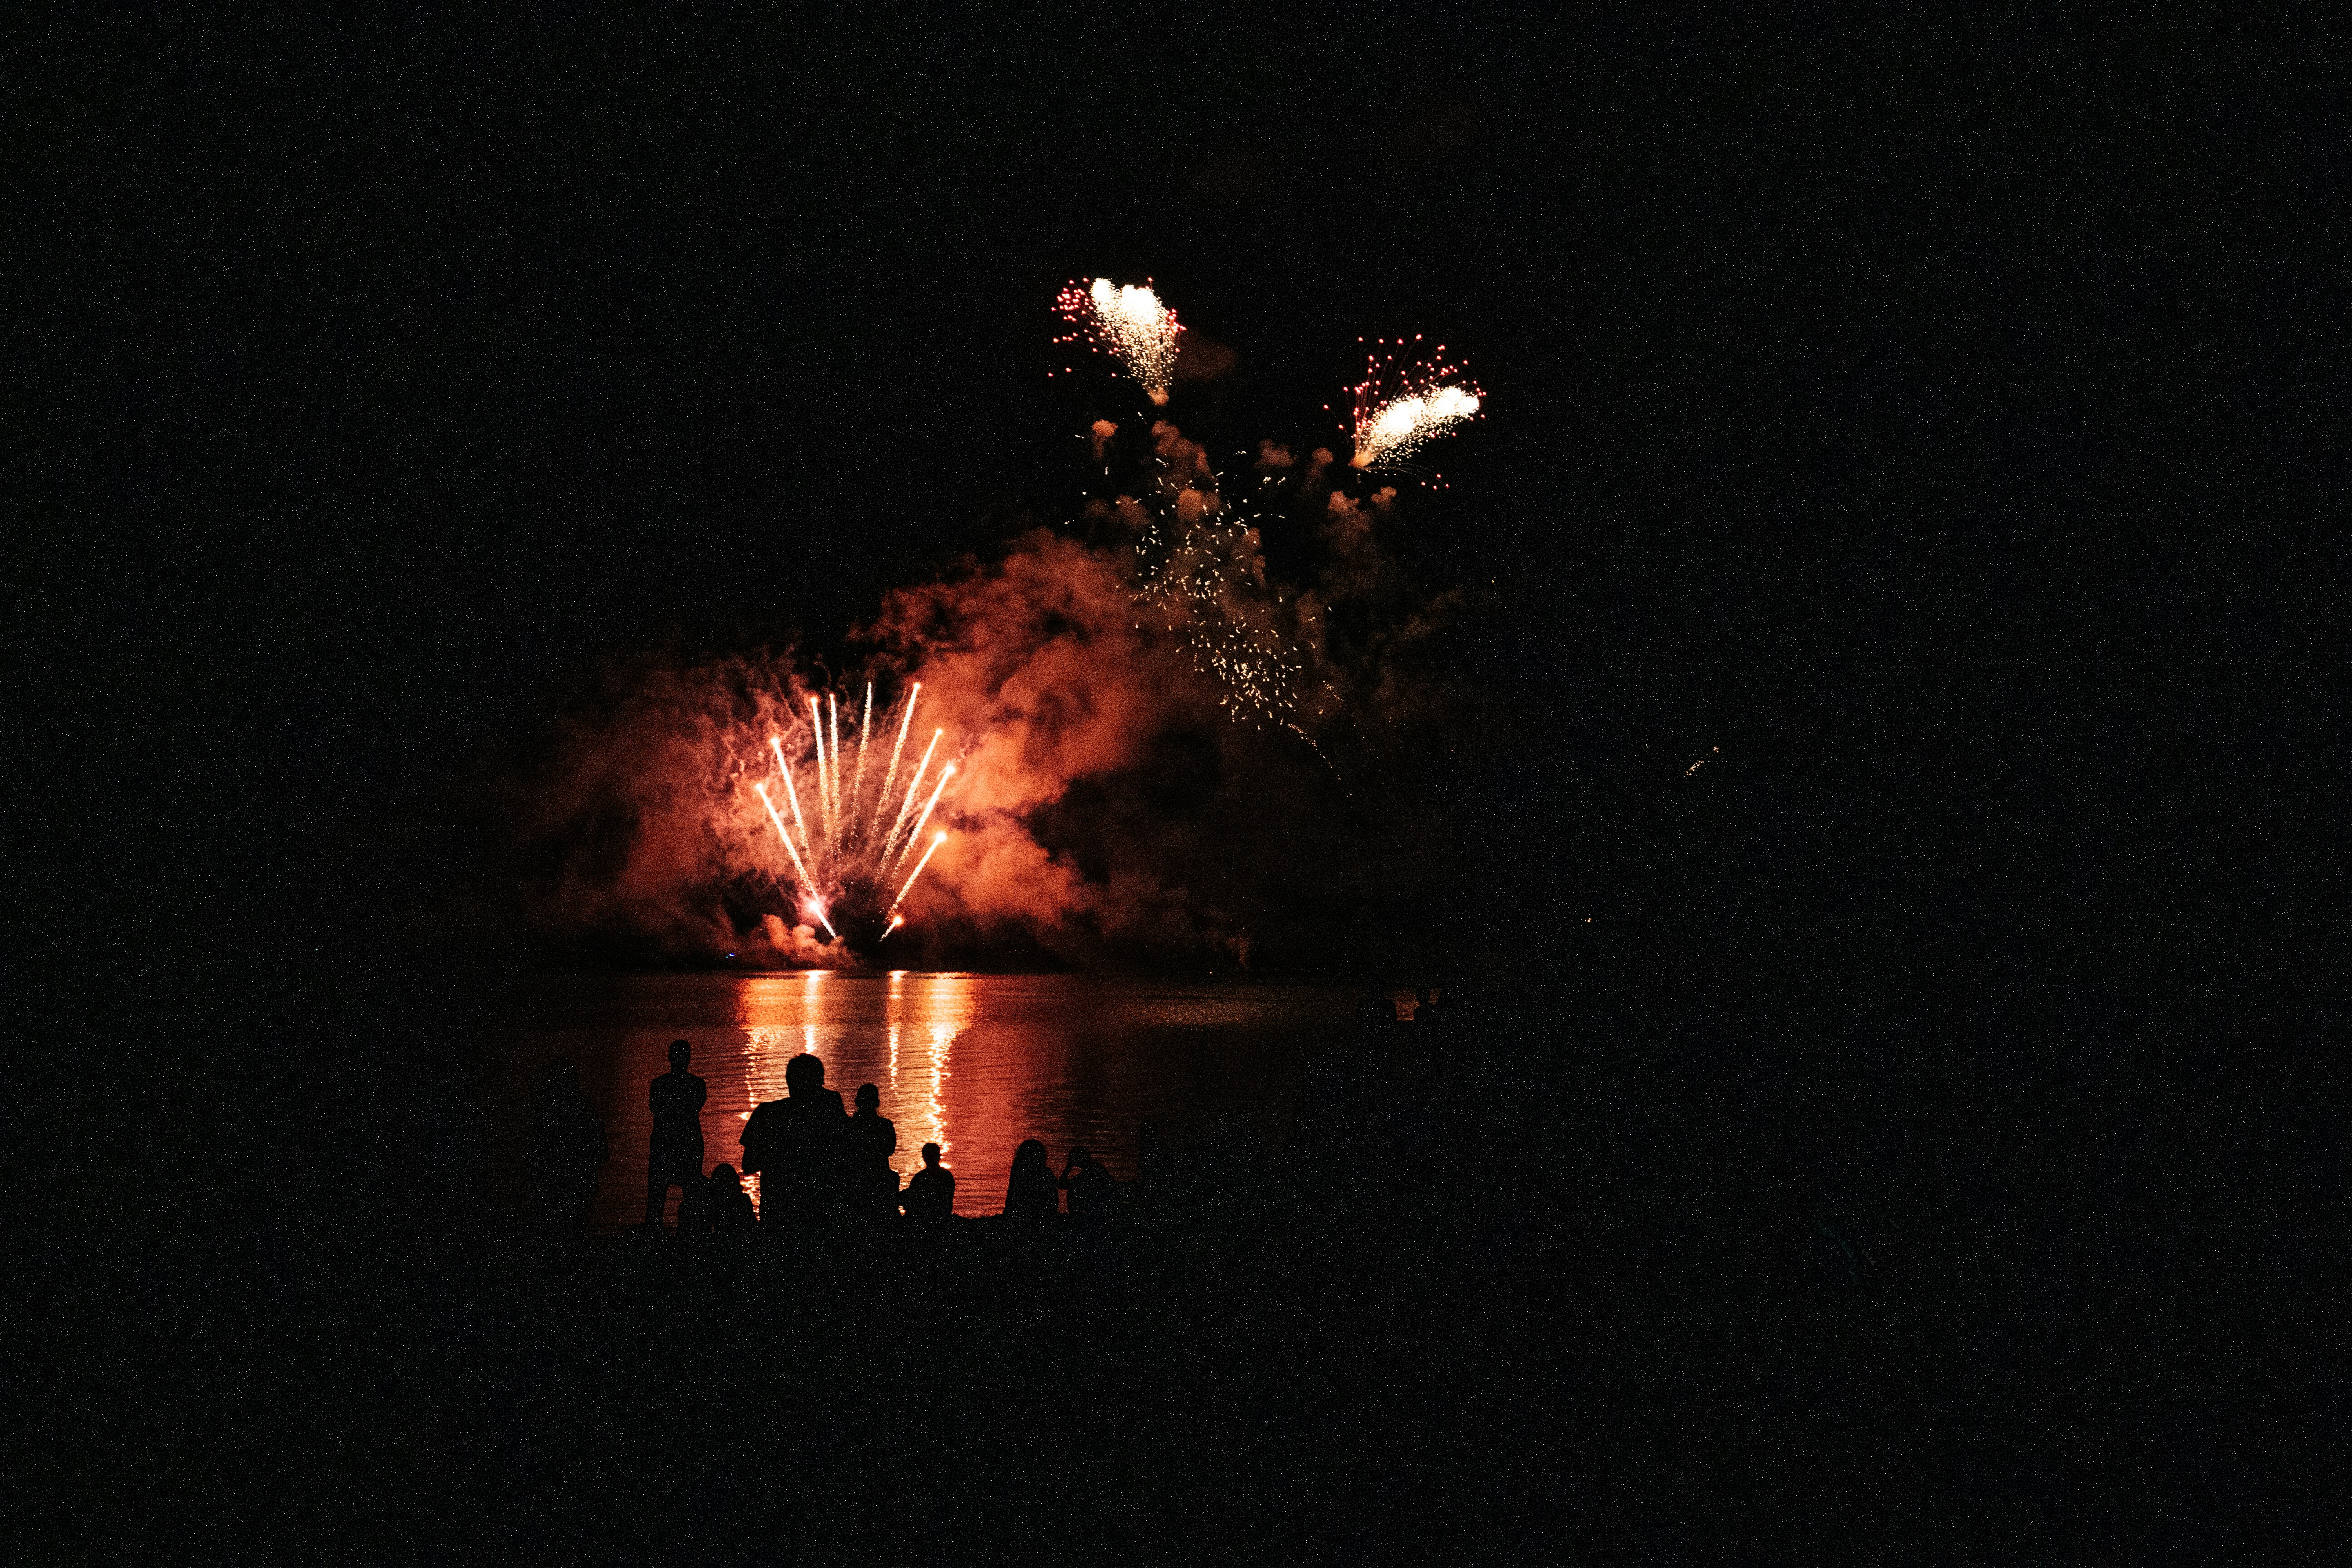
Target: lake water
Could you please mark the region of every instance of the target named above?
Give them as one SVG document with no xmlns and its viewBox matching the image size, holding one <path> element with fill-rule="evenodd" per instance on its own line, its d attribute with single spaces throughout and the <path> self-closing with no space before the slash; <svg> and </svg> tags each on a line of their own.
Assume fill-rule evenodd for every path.
<svg viewBox="0 0 2352 1568">
<path fill-rule="evenodd" d="M 1121 1179 L 1132 1177 L 1139 1123 L 1149 1116 L 1168 1124 L 1175 1140 L 1206 1120 L 1247 1113 L 1275 1138 L 1286 1128 L 1306 1057 L 1346 1041 L 1360 991 L 1328 984 L 1085 976 L 812 971 L 760 974 L 677 974 L 548 980 L 529 993 L 507 1029 L 497 1086 L 502 1145 L 518 1177 L 532 1087 L 555 1061 L 572 1058 L 605 1125 L 610 1150 L 593 1215 L 598 1228 L 618 1229 L 643 1220 L 650 1079 L 667 1069 L 668 1043 L 685 1037 L 709 1091 L 702 1119 L 706 1166 L 740 1163 L 740 1132 L 754 1104 L 785 1095 L 785 1064 L 804 1050 L 826 1063 L 826 1085 L 850 1101 L 861 1083 L 877 1085 L 883 1114 L 896 1121 L 901 1179 L 920 1167 L 920 1145 L 936 1141 L 957 1178 L 956 1212 L 974 1215 L 1000 1212 L 1013 1150 L 1024 1138 L 1042 1137 L 1058 1171 L 1073 1143 L 1088 1147 Z"/>
</svg>

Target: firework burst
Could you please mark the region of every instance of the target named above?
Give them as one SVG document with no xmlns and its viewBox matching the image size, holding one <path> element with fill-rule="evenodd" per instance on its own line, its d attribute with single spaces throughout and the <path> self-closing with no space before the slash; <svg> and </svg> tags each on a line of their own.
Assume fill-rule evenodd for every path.
<svg viewBox="0 0 2352 1568">
<path fill-rule="evenodd" d="M 1462 364 L 1447 363 L 1443 343 L 1426 354 L 1420 351 L 1421 337 L 1410 341 L 1378 340 L 1368 354 L 1365 376 L 1349 390 L 1351 400 L 1352 466 L 1360 468 L 1395 468 L 1427 441 L 1450 433 L 1479 416 L 1484 395 Z"/>
<path fill-rule="evenodd" d="M 1067 344 L 1082 340 L 1116 359 L 1129 376 L 1142 386 L 1154 405 L 1166 405 L 1181 328 L 1174 312 L 1163 305 L 1150 286 L 1115 285 L 1108 279 L 1097 278 L 1087 287 L 1072 281 L 1057 296 L 1056 308 L 1074 330 L 1055 342 Z"/>
<path fill-rule="evenodd" d="M 869 802 L 866 794 L 866 753 L 872 742 L 873 689 L 866 687 L 863 721 L 854 726 L 855 763 L 845 769 L 837 698 L 809 698 L 808 752 L 798 757 L 799 771 L 814 769 L 815 818 L 803 816 L 794 761 L 782 734 L 771 734 L 769 747 L 782 781 L 790 819 L 778 808 L 769 780 L 755 781 L 751 786 L 786 854 L 803 912 L 838 939 L 837 921 L 859 933 L 875 929 L 885 936 L 906 922 L 900 908 L 935 850 L 950 835 L 938 832 L 900 883 L 897 879 L 958 767 L 951 762 L 933 776 L 929 766 L 945 731 L 936 728 L 902 798 L 895 791 L 898 765 L 922 689 L 917 682 L 902 702 L 897 740 L 879 788 Z"/>
</svg>

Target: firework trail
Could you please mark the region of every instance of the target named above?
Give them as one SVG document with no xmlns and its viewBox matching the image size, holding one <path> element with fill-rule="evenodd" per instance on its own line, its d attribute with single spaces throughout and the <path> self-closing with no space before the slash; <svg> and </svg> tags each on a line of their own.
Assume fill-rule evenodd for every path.
<svg viewBox="0 0 2352 1568">
<path fill-rule="evenodd" d="M 881 855 L 887 858 L 891 853 L 892 846 L 898 842 L 900 831 L 910 819 L 914 801 L 928 765 L 944 730 L 936 730 L 911 780 L 906 798 L 881 848 Z"/>
<path fill-rule="evenodd" d="M 809 700 L 816 775 L 815 782 L 819 823 L 824 829 L 828 843 L 834 837 L 828 795 L 825 784 L 824 731 L 821 699 L 812 696 Z"/>
<path fill-rule="evenodd" d="M 893 787 L 906 738 L 921 687 L 920 681 L 914 683 L 902 713 L 902 720 L 892 751 L 887 769 L 877 804 L 875 824 L 878 826 L 881 813 L 887 806 L 888 797 Z"/>
<path fill-rule="evenodd" d="M 1154 405 L 1166 405 L 1181 329 L 1173 311 L 1165 307 L 1150 286 L 1119 286 L 1098 277 L 1086 289 L 1074 282 L 1063 288 L 1055 306 L 1074 330 L 1056 342 L 1066 343 L 1082 340 L 1118 360 L 1130 377 L 1141 385 Z"/>
<path fill-rule="evenodd" d="M 897 924 L 896 910 L 912 888 L 934 852 L 946 839 L 948 835 L 943 831 L 935 835 L 891 906 L 892 924 Z"/>
<path fill-rule="evenodd" d="M 903 863 L 904 858 L 920 834 L 947 784 L 956 772 L 955 764 L 950 763 L 943 770 L 933 791 L 898 858 L 899 863 Z"/>
<path fill-rule="evenodd" d="M 783 757 L 780 737 L 772 736 L 772 747 L 775 752 L 780 770 L 783 774 L 794 822 L 803 841 L 810 841 L 809 832 L 801 808 L 789 762 Z"/>
<path fill-rule="evenodd" d="M 810 878 L 791 836 L 766 793 L 765 783 L 756 782 L 753 786 L 784 845 L 795 868 L 796 873 L 804 886 L 813 885 L 814 879 Z"/>
<path fill-rule="evenodd" d="M 870 742 L 873 699 L 873 686 L 870 680 L 866 685 L 866 695 L 857 751 L 857 758 L 852 784 L 850 803 L 853 836 L 856 836 L 858 827 L 857 817 L 863 803 L 863 786 L 868 746 Z"/>
<path fill-rule="evenodd" d="M 1403 358 L 1410 346 L 1400 339 L 1392 350 L 1381 339 L 1368 354 L 1365 376 L 1350 389 L 1354 468 L 1395 468 L 1427 441 L 1450 433 L 1479 415 L 1483 395 L 1462 364 L 1447 363 L 1443 343 L 1433 353 L 1410 359 Z"/>
<path fill-rule="evenodd" d="M 837 697 L 828 694 L 828 734 L 824 758 L 827 764 L 832 836 L 837 840 L 840 836 L 840 820 L 842 813 L 842 798 L 840 784 L 838 704 Z"/>
</svg>

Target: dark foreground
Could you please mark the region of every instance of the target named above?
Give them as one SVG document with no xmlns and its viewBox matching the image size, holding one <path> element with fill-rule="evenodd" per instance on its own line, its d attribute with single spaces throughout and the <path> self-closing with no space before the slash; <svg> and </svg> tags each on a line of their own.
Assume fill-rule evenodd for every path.
<svg viewBox="0 0 2352 1568">
<path fill-rule="evenodd" d="M 2194 1101 L 2133 1100 L 2126 1079 L 2035 1068 L 1921 1022 L 1898 1056 L 1757 1019 L 1589 998 L 1586 1011 L 1497 997 L 1429 1037 L 1413 1028 L 1323 1069 L 1297 1138 L 1272 1150 L 1203 1136 L 1183 1180 L 1147 1179 L 1109 1229 L 1017 1234 L 1000 1219 L 699 1250 L 645 1237 L 551 1244 L 459 1202 L 418 1214 L 322 1173 L 278 1187 L 278 1201 L 84 1260 L 107 1287 L 56 1340 L 30 1335 L 26 1361 L 57 1412 L 20 1450 L 19 1529 L 48 1556 L 625 1562 L 1479 1561 L 1541 1555 L 1738 1561 L 2225 1561 L 2312 1550 L 2326 1529 L 2325 1459 L 2299 1436 L 2333 1384 L 2276 1376 L 2271 1353 L 2322 1329 L 2279 1295 L 2264 1340 L 2242 1328 L 2295 1239 L 2250 1226 L 2244 1133 L 2261 1126 L 2288 1165 L 2324 1144 L 2288 1102 L 2216 1075 Z M 414 1146 L 390 1110 L 346 1124 L 358 1152 Z"/>
</svg>

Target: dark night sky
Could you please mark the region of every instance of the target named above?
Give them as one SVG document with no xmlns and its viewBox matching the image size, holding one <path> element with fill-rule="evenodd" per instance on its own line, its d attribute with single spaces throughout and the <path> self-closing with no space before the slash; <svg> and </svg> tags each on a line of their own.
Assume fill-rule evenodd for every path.
<svg viewBox="0 0 2352 1568">
<path fill-rule="evenodd" d="M 58 1241 L 17 1272 L 67 1307 L 25 1313 L 35 1443 L 79 1549 L 153 1508 L 239 1521 L 238 1545 L 302 1539 L 268 1489 L 324 1476 L 337 1530 L 442 1511 L 403 1471 L 434 1453 L 490 1509 L 524 1450 L 590 1454 L 451 1347 L 501 1332 L 436 1270 L 486 1239 L 484 1059 L 514 966 L 448 913 L 495 853 L 466 794 L 617 654 L 840 642 L 886 591 L 1074 508 L 1088 386 L 1049 378 L 1055 290 L 1076 275 L 1156 276 L 1189 327 L 1239 353 L 1232 383 L 1176 410 L 1212 449 L 1318 441 L 1364 335 L 1430 332 L 1463 353 L 1491 396 L 1486 418 L 1432 456 L 1454 488 L 1408 496 L 1419 582 L 1494 585 L 1445 656 L 1521 729 L 1447 778 L 1457 858 L 1430 924 L 1471 921 L 1507 954 L 1516 1009 L 1456 1063 L 1421 1047 L 1412 1110 L 1348 1177 L 1420 1162 L 1492 1232 L 1556 1230 L 1583 1298 L 1520 1272 L 1455 1276 L 1381 1242 L 1370 1264 L 1497 1299 L 1396 1341 L 1363 1380 L 1432 1390 L 1408 1443 L 1444 1481 L 1458 1428 L 1536 1486 L 1549 1462 L 1478 1377 L 1525 1375 L 1513 1340 L 1465 1326 L 1526 1322 L 1582 1359 L 1575 1384 L 1650 1380 L 1695 1468 L 1645 1472 L 1606 1422 L 1605 1465 L 1646 1521 L 1683 1530 L 1733 1475 L 1829 1541 L 1876 1509 L 1961 1541 L 2011 1505 L 2138 1512 L 2148 1536 L 2212 1500 L 2268 1516 L 2329 1494 L 2293 1416 L 2321 1407 L 2345 1192 L 2342 1008 L 2343 443 L 2347 145 L 2339 39 L 2151 6 L 2132 33 L 1924 5 L 1801 8 L 1730 30 L 1646 6 L 1630 23 L 1559 6 L 979 7 L 331 5 L 306 30 L 103 8 L 0 49 L 8 271 L 0 279 L 8 848 L 6 1139 L 26 1219 Z M 1739 1343 L 1708 1339 L 1700 1297 L 1757 1290 L 1731 1227 L 1817 1183 L 1886 1216 L 1889 1289 Z M 1022 1445 L 1053 1411 L 1024 1377 L 1004 1454 L 1080 1499 L 1096 1427 L 1040 1467 Z M 1022 1286 L 1024 1353 L 1121 1310 Z M 667 1292 L 625 1331 L 683 1348 L 724 1318 Z M 546 1332 L 574 1309 L 496 1271 L 473 1287 Z M 1952 1511 L 1915 1509 L 1853 1464 L 1937 1476 Z M 816 1473 L 729 1405 L 786 1496 Z M 2040 1435 L 1978 1466 L 1966 1450 L 2008 1405 Z M 1586 1334 L 1557 1328 L 1617 1279 L 1650 1280 Z M 1837 1417 L 1779 1431 L 1778 1391 L 1804 1382 Z M 1743 1410 L 1804 1462 L 1731 1452 Z M 479 1441 L 439 1444 L 467 1399 L 498 1405 Z M 600 1366 L 589 1428 L 625 1420 Z M 2263 1461 L 2248 1488 L 2210 1458 L 2235 1447 Z M 1213 1359 L 1253 1315 L 1217 1308 Z M 593 1482 L 636 1490 L 635 1458 Z"/>
<path fill-rule="evenodd" d="M 2234 767 L 2275 752 L 2281 788 L 2315 798 L 2282 738 L 2321 590 L 2276 568 L 2267 520 L 2307 501 L 2341 331 L 2275 334 L 2279 312 L 2309 312 L 2341 204 L 2303 121 L 2317 98 L 2306 51 L 2290 40 L 1982 32 L 1945 18 L 1777 23 L 1748 34 L 1392 6 L 944 22 L 881 7 L 778 22 L 747 7 L 632 16 L 546 4 L 477 25 L 179 35 L 142 23 L 59 37 L 16 115 L 34 171 L 19 213 L 34 313 L 88 326 L 11 415 L 68 459 L 58 509 L 19 546 L 36 604 L 59 617 L 27 663 L 43 754 L 105 760 L 26 779 L 31 809 L 90 826 L 71 865 L 97 925 L 148 952 L 158 923 L 367 952 L 463 858 L 442 805 L 486 751 L 530 728 L 608 652 L 802 636 L 825 649 L 888 588 L 1070 508 L 1085 390 L 1046 377 L 1052 292 L 1073 274 L 1156 275 L 1192 327 L 1241 353 L 1211 444 L 1315 443 L 1365 334 L 1428 331 L 1464 352 L 1492 395 L 1489 418 L 1437 457 L 1454 489 L 1412 502 L 1425 583 L 1496 581 L 1501 605 L 1458 656 L 1549 740 L 1484 784 L 1496 831 L 1593 812 L 1527 880 L 1738 903 L 1762 923 L 1911 929 L 1923 943 L 2033 942 L 2099 908 L 2158 921 L 2156 879 L 2214 876 L 2191 849 Z M 1726 759 L 1703 821 L 1663 792 L 1709 745 Z"/>
</svg>

